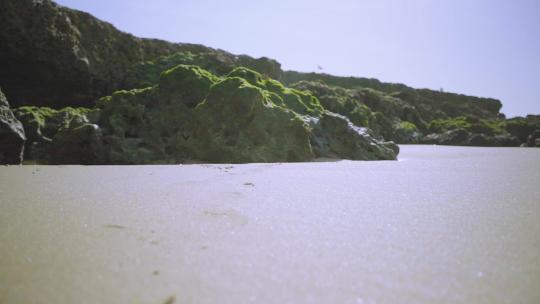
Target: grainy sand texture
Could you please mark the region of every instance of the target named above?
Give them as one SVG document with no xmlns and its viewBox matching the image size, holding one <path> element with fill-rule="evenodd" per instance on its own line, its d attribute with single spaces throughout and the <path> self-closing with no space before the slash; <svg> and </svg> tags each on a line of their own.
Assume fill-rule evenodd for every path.
<svg viewBox="0 0 540 304">
<path fill-rule="evenodd" d="M 399 161 L 345 161 L 275 164 L 142 166 L 0 166 L 0 303 L 289 303 L 540 303 L 540 150 L 520 148 L 474 148 L 423 146 L 403 146 Z"/>
</svg>

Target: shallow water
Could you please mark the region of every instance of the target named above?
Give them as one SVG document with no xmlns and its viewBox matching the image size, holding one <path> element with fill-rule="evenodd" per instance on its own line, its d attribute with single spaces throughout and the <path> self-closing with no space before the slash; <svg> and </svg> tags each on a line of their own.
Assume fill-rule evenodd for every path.
<svg viewBox="0 0 540 304">
<path fill-rule="evenodd" d="M 540 149 L 512 148 L 477 148 L 418 146 L 403 146 L 399 161 L 363 162 L 350 161 L 283 164 L 145 166 L 25 166 L 0 167 L 0 303 L 393 303 L 540 303 Z"/>
</svg>

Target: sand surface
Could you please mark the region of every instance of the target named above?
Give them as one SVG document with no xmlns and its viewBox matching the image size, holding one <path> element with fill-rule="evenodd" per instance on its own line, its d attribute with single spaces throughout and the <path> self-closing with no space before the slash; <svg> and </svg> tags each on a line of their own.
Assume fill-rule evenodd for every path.
<svg viewBox="0 0 540 304">
<path fill-rule="evenodd" d="M 540 303 L 540 149 L 403 146 L 400 161 L 362 162 L 349 161 L 283 164 L 142 166 L 20 166 L 0 167 L 0 303 L 155 303 L 159 304 L 190 303 Z"/>
</svg>

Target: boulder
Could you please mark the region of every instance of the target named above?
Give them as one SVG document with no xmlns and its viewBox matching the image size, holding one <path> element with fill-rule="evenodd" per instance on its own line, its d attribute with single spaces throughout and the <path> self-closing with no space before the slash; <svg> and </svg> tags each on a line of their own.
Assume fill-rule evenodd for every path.
<svg viewBox="0 0 540 304">
<path fill-rule="evenodd" d="M 287 108 L 276 105 L 269 96 L 268 92 L 251 84 L 243 78 L 235 77 L 230 77 L 213 86 L 206 100 L 195 108 L 191 130 L 188 136 L 178 138 L 178 147 L 190 152 L 194 158 L 211 162 L 266 162 L 307 161 L 312 159 L 313 155 L 309 141 L 310 133 L 308 126 L 301 116 Z"/>
<path fill-rule="evenodd" d="M 184 159 L 197 159 L 195 155 L 177 147 L 178 139 L 188 137 L 194 124 L 193 108 L 205 99 L 212 86 L 221 79 L 199 67 L 180 65 L 163 73 L 157 86 L 127 91 L 119 91 L 110 96 L 101 99 L 98 103 L 100 110 L 98 125 L 103 129 L 103 140 L 107 150 L 103 158 L 105 163 L 120 164 L 178 163 Z"/>
<path fill-rule="evenodd" d="M 11 110 L 8 102 L 1 90 L 0 91 L 0 164 L 18 164 L 22 163 L 23 159 L 24 144 L 26 140 L 26 138 L 23 126 L 19 120 L 15 116 Z"/>
<path fill-rule="evenodd" d="M 422 143 L 427 144 L 452 145 L 459 145 L 464 146 L 469 145 L 470 141 L 470 136 L 471 134 L 467 131 L 463 129 L 454 129 L 456 130 L 452 130 L 442 133 L 432 133 L 425 136 L 421 141 Z"/>
<path fill-rule="evenodd" d="M 403 121 L 394 125 L 395 141 L 400 144 L 414 144 L 418 143 L 422 135 L 417 128 L 415 124 L 407 121 Z"/>
<path fill-rule="evenodd" d="M 319 119 L 312 119 L 312 130 L 311 142 L 314 152 L 317 157 L 324 157 L 341 158 L 355 160 L 395 160 L 399 152 L 399 147 L 392 142 L 385 142 L 375 138 L 369 129 L 353 125 L 347 118 L 341 115 L 329 112 L 325 112 Z"/>
<path fill-rule="evenodd" d="M 540 147 L 540 130 L 535 130 L 532 134 L 528 136 L 528 140 L 527 142 L 529 147 Z"/>
<path fill-rule="evenodd" d="M 47 149 L 47 164 L 75 164 L 90 165 L 102 163 L 103 148 L 101 129 L 96 124 L 84 123 L 72 123 L 67 127 L 60 129 L 55 135 Z"/>
<path fill-rule="evenodd" d="M 85 123 L 89 123 L 89 119 L 95 111 L 85 108 L 73 108 L 69 107 L 57 110 L 46 107 L 24 106 L 13 110 L 15 116 L 22 122 L 27 138 L 25 146 L 25 159 L 31 159 L 45 162 L 48 157 L 48 147 L 59 130 L 75 125 L 79 126 Z"/>
</svg>

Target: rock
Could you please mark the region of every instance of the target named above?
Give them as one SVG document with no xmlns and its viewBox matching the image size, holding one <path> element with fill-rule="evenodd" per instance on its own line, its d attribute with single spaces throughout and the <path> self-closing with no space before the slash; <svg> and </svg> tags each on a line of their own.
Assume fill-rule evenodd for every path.
<svg viewBox="0 0 540 304">
<path fill-rule="evenodd" d="M 258 72 L 271 78 L 277 80 L 282 80 L 282 76 L 283 72 L 281 68 L 281 64 L 274 60 L 266 57 L 262 57 L 257 59 L 253 59 L 252 57 L 244 55 L 240 55 L 236 57 L 236 65 L 245 67 Z"/>
<path fill-rule="evenodd" d="M 221 50 L 217 50 L 200 45 L 175 43 L 154 39 L 141 39 L 120 31 L 109 23 L 100 20 L 86 13 L 61 6 L 49 0 L 1 0 L 0 5 L 0 77 L 0 83 L 7 92 L 13 108 L 25 105 L 47 106 L 58 109 L 68 106 L 75 107 L 91 107 L 96 99 L 108 95 L 120 89 L 130 89 L 134 86 L 147 85 L 159 79 L 159 74 L 181 63 L 199 64 L 218 73 L 226 74 L 240 64 L 260 70 L 272 77 L 280 77 L 281 71 L 279 63 L 267 58 L 254 59 L 248 56 L 237 56 Z M 137 64 L 154 60 L 163 56 L 169 56 L 179 52 L 193 55 L 195 58 L 170 58 L 159 61 L 165 67 L 147 65 L 137 70 L 141 79 L 133 79 L 133 74 L 129 75 L 129 71 Z M 175 60 L 183 61 L 175 64 Z"/>
<path fill-rule="evenodd" d="M 161 73 L 180 65 L 194 65 L 219 76 L 225 76 L 236 68 L 245 67 L 258 73 L 274 79 L 279 80 L 281 76 L 281 72 L 280 64 L 274 60 L 263 57 L 264 58 L 255 59 L 245 55 L 238 56 L 219 50 L 208 49 L 200 52 L 194 52 L 188 51 L 175 53 L 171 55 L 163 56 L 147 61 L 134 64 L 127 72 L 125 77 L 124 88 L 144 88 L 150 86 L 156 85 L 159 81 Z"/>
<path fill-rule="evenodd" d="M 349 159 L 354 160 L 395 160 L 399 151 L 399 147 L 392 142 L 386 142 L 374 138 L 369 129 L 355 126 L 344 116 L 326 111 L 320 118 L 313 121 L 313 128 L 311 142 L 314 152 L 317 157 L 332 157 Z"/>
<path fill-rule="evenodd" d="M 180 65 L 162 74 L 159 85 L 143 89 L 116 92 L 111 96 L 101 99 L 98 104 L 101 109 L 98 124 L 103 130 L 103 138 L 104 144 L 107 148 L 106 154 L 103 158 L 105 163 L 122 164 L 177 163 L 185 159 L 196 159 L 194 155 L 177 147 L 177 139 L 189 136 L 193 118 L 193 108 L 205 99 L 212 86 L 221 79 L 199 67 Z"/>
<path fill-rule="evenodd" d="M 309 93 L 299 90 L 284 87 L 281 83 L 257 72 L 244 67 L 234 69 L 226 77 L 239 77 L 245 79 L 248 83 L 261 89 L 267 92 L 269 97 L 273 103 L 279 106 L 290 109 L 299 114 L 315 116 L 320 116 L 324 110 L 318 99 Z"/>
<path fill-rule="evenodd" d="M 527 142 L 529 147 L 540 147 L 540 130 L 535 130 L 528 138 L 528 142 Z"/>
<path fill-rule="evenodd" d="M 183 103 L 189 108 L 193 108 L 207 96 L 211 86 L 218 82 L 220 78 L 209 72 L 197 66 L 179 65 L 174 68 L 164 72 L 161 76 L 157 91 L 159 96 L 157 97 L 161 103 L 169 104 L 178 102 Z"/>
<path fill-rule="evenodd" d="M 420 139 L 422 136 L 421 132 L 417 129 L 416 125 L 407 121 L 403 121 L 393 126 L 395 131 L 394 130 L 395 135 L 394 137 L 397 143 L 402 144 L 414 144 L 419 143 Z"/>
<path fill-rule="evenodd" d="M 509 135 L 497 135 L 493 136 L 493 147 L 519 147 L 521 143 L 521 142 L 517 137 Z"/>
<path fill-rule="evenodd" d="M 192 152 L 197 159 L 212 162 L 264 162 L 307 161 L 312 159 L 313 155 L 309 141 L 310 132 L 306 122 L 296 113 L 286 108 L 278 106 L 269 98 L 269 94 L 263 90 L 238 77 L 230 77 L 213 86 L 206 100 L 195 108 L 192 132 L 189 137 L 179 139 L 178 146 Z"/>
<path fill-rule="evenodd" d="M 353 124 L 364 127 L 370 127 L 370 120 L 372 116 L 372 110 L 368 107 L 356 96 L 354 91 L 338 87 L 329 86 L 322 82 L 316 82 L 302 81 L 292 85 L 292 87 L 303 91 L 307 91 L 315 96 L 319 100 L 321 105 L 328 111 L 343 115 L 350 119 Z"/>
<path fill-rule="evenodd" d="M 48 146 L 53 140 L 58 131 L 63 128 L 67 128 L 71 125 L 81 125 L 89 122 L 88 116 L 92 114 L 92 110 L 85 108 L 73 108 L 69 107 L 57 110 L 46 107 L 24 106 L 13 110 L 15 116 L 22 122 L 27 138 L 25 149 L 25 159 L 29 159 L 47 162 L 48 154 Z"/>
<path fill-rule="evenodd" d="M 103 154 L 102 136 L 100 128 L 95 124 L 84 123 L 82 124 L 72 124 L 65 128 L 60 129 L 55 135 L 47 149 L 47 164 L 79 164 L 88 165 L 99 164 L 103 162 L 101 158 Z"/>
<path fill-rule="evenodd" d="M 502 135 L 488 136 L 484 134 L 473 134 L 469 141 L 469 145 L 473 146 L 494 147 L 519 147 L 521 143 L 518 138 L 510 135 Z"/>
<path fill-rule="evenodd" d="M 514 136 L 518 137 L 521 143 L 526 143 L 529 135 L 533 133 L 536 129 L 536 125 L 534 121 L 527 119 L 523 117 L 516 117 L 506 120 L 505 124 L 505 128 L 507 132 Z"/>
<path fill-rule="evenodd" d="M 128 91 L 119 91 L 111 96 L 102 99 L 97 103 L 100 110 L 98 125 L 102 128 L 101 139 L 105 148 L 102 159 L 104 163 L 121 164 L 176 163 L 192 160 L 222 163 L 308 161 L 314 158 L 312 147 L 312 132 L 316 131 L 308 122 L 314 120 L 321 121 L 316 127 L 317 134 L 334 148 L 327 153 L 353 159 L 394 159 L 398 151 L 395 145 L 376 140 L 364 129 L 358 129 L 342 117 L 336 118 L 341 123 L 332 123 L 331 114 L 323 114 L 324 110 L 317 99 L 309 93 L 284 87 L 281 83 L 246 68 L 237 68 L 222 78 L 195 66 L 180 65 L 162 74 L 159 82 L 156 86 Z M 335 133 L 340 139 L 329 139 Z"/>
<path fill-rule="evenodd" d="M 483 134 L 473 134 L 470 139 L 469 141 L 469 145 L 474 146 L 485 147 L 494 146 L 494 142 L 492 137 L 487 136 Z"/>
<path fill-rule="evenodd" d="M 463 129 L 457 129 L 453 130 L 447 131 L 441 134 L 433 133 L 429 134 L 420 141 L 425 144 L 453 145 L 459 145 L 464 146 L 469 145 L 470 139 L 469 141 L 470 136 L 469 132 Z"/>
<path fill-rule="evenodd" d="M 413 89 L 403 84 L 389 83 L 383 83 L 376 79 L 356 77 L 344 77 L 315 73 L 304 73 L 293 71 L 284 71 L 282 78 L 284 84 L 289 86 L 296 82 L 305 81 L 316 81 L 323 82 L 331 86 L 338 86 L 347 89 L 354 89 L 359 88 L 370 89 L 381 94 L 385 95 L 383 99 L 389 100 L 387 97 L 393 97 L 400 100 L 398 103 L 402 103 L 415 108 L 422 120 L 428 122 L 437 119 L 469 115 L 474 115 L 480 118 L 491 119 L 496 119 L 503 104 L 499 100 L 488 98 L 482 98 L 426 89 Z M 420 128 L 420 124 L 410 118 L 402 118 L 402 120 L 414 122 Z M 375 100 L 374 106 L 380 106 L 384 107 L 385 103 L 379 103 Z M 372 111 L 387 112 L 373 108 L 368 104 Z"/>
<path fill-rule="evenodd" d="M 144 163 L 176 163 L 192 159 L 213 162 L 263 162 L 308 160 L 312 158 L 308 127 L 298 114 L 282 105 L 275 105 L 274 100 L 282 100 L 279 95 L 250 84 L 247 80 L 237 77 L 229 77 L 222 80 L 208 72 L 197 67 L 181 65 L 162 74 L 159 85 L 142 90 L 120 91 L 101 101 L 102 107 L 99 125 L 103 127 L 103 142 L 109 149 L 106 158 L 109 163 L 139 164 Z M 262 77 L 251 70 L 250 76 Z"/>
<path fill-rule="evenodd" d="M 24 145 L 26 138 L 23 126 L 19 120 L 14 115 L 10 108 L 7 100 L 0 89 L 0 164 L 18 164 L 22 163 L 23 159 Z"/>
</svg>

